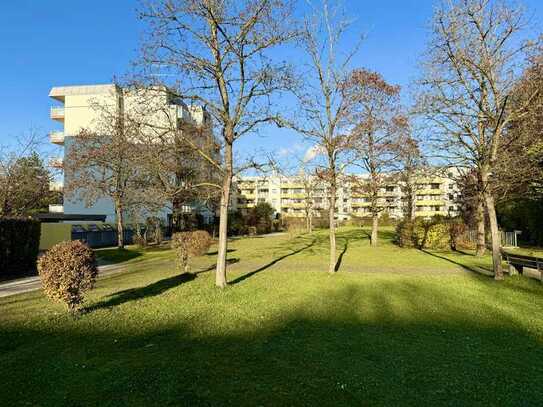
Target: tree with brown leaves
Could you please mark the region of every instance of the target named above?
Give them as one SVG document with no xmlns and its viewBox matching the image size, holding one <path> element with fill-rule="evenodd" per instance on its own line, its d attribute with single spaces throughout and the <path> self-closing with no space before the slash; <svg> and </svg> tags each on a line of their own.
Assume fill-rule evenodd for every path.
<svg viewBox="0 0 543 407">
<path fill-rule="evenodd" d="M 362 168 L 368 175 L 368 180 L 357 178 L 362 183 L 357 187 L 367 193 L 370 199 L 370 210 L 372 218 L 371 246 L 375 247 L 378 243 L 378 226 L 380 212 L 386 208 L 382 192 L 390 178 L 395 162 L 400 154 L 403 138 L 409 126 L 406 116 L 402 115 L 399 97 L 400 93 L 400 87 L 388 84 L 379 73 L 363 69 L 357 69 L 352 72 L 344 85 L 349 107 L 348 119 L 352 126 L 352 145 L 356 159 L 353 163 Z"/>
</svg>

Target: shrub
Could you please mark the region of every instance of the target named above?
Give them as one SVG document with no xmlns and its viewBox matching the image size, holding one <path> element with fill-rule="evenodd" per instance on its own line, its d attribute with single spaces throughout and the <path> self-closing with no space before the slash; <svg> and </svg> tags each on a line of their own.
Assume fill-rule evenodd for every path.
<svg viewBox="0 0 543 407">
<path fill-rule="evenodd" d="M 71 313 L 77 312 L 84 299 L 83 294 L 88 290 L 92 289 L 98 272 L 94 252 L 86 245 L 79 241 L 72 241 L 58 243 L 46 252 L 38 261 L 38 271 L 41 278 L 43 288 L 45 293 L 51 300 L 65 303 Z"/>
<path fill-rule="evenodd" d="M 419 248 L 442 249 L 450 247 L 450 242 L 449 225 L 438 221 L 417 219 L 414 224 L 413 233 L 415 240 L 415 245 Z"/>
<path fill-rule="evenodd" d="M 461 244 L 466 228 L 464 224 L 456 220 L 447 219 L 442 217 L 436 217 L 428 220 L 421 218 L 417 218 L 414 220 L 404 220 L 399 223 L 396 228 L 396 243 L 402 247 L 416 247 L 420 249 L 426 248 L 435 249 L 441 249 L 450 248 L 454 250 Z"/>
<path fill-rule="evenodd" d="M 401 247 L 415 247 L 415 240 L 413 231 L 414 223 L 411 219 L 407 219 L 398 223 L 396 229 L 396 243 Z"/>
<path fill-rule="evenodd" d="M 176 254 L 176 263 L 177 267 L 180 272 L 189 272 L 189 259 L 196 256 L 201 256 L 207 252 L 211 244 L 211 237 L 207 231 L 196 231 L 192 232 L 189 231 L 185 232 L 180 232 L 172 234 L 172 240 L 171 245 Z"/>
<path fill-rule="evenodd" d="M 228 235 L 232 236 L 243 235 L 247 233 L 247 227 L 245 218 L 241 212 L 237 211 L 238 212 L 233 212 L 229 213 L 228 220 Z"/>
<path fill-rule="evenodd" d="M 36 260 L 39 252 L 40 230 L 40 222 L 29 218 L 0 218 L 0 280 L 5 277 L 16 277 L 26 275 L 36 270 Z"/>
</svg>

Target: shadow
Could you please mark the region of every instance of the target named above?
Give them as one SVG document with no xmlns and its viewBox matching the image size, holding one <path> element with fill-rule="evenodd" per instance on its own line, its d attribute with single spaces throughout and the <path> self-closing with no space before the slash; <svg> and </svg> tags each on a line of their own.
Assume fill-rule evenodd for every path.
<svg viewBox="0 0 543 407">
<path fill-rule="evenodd" d="M 85 313 L 91 312 L 100 309 L 109 308 L 132 301 L 157 296 L 184 283 L 194 280 L 196 277 L 196 273 L 185 273 L 160 280 L 147 286 L 123 290 L 109 295 L 107 300 L 102 301 L 88 307 L 85 307 L 83 311 Z"/>
<path fill-rule="evenodd" d="M 99 264 L 116 264 L 128 261 L 143 255 L 144 249 L 133 250 L 113 248 L 109 248 L 107 249 L 99 249 L 95 251 L 96 258 Z M 155 249 L 154 251 L 159 251 Z"/>
<path fill-rule="evenodd" d="M 488 277 L 493 277 L 493 272 L 491 268 L 485 267 L 477 267 L 469 266 L 460 262 L 456 261 L 445 256 L 442 256 L 431 252 L 425 249 L 419 249 L 421 252 L 431 256 L 437 258 L 444 260 L 455 265 L 459 266 L 463 269 L 468 272 L 476 273 L 476 274 Z M 464 255 L 475 257 L 471 253 L 467 253 Z M 456 252 L 459 253 L 461 252 Z"/>
<path fill-rule="evenodd" d="M 213 256 L 218 255 L 218 251 L 212 251 L 214 252 L 210 252 L 206 253 L 206 256 Z M 227 253 L 235 252 L 238 249 L 227 249 Z"/>
<path fill-rule="evenodd" d="M 217 266 L 216 263 L 206 267 L 208 268 L 201 269 L 197 271 L 192 271 L 192 274 L 198 275 L 199 274 L 210 271 L 215 270 Z M 227 265 L 230 265 L 235 264 L 240 262 L 240 259 L 238 258 L 232 258 L 226 260 Z"/>
<path fill-rule="evenodd" d="M 209 295 L 209 301 L 194 302 L 196 297 L 178 296 L 173 303 L 154 302 L 151 311 L 134 305 L 126 315 L 84 315 L 78 320 L 32 312 L 32 323 L 7 319 L 1 322 L 0 351 L 3 369 L 9 371 L 0 387 L 0 399 L 5 406 L 29 405 L 52 406 L 97 405 L 133 406 L 170 405 L 239 406 L 427 406 L 467 405 L 510 406 L 538 405 L 543 395 L 540 378 L 543 354 L 539 332 L 538 306 L 528 294 L 514 297 L 521 302 L 513 306 L 495 306 L 500 301 L 488 302 L 497 289 L 492 287 L 479 296 L 485 285 L 480 285 L 466 297 L 465 288 L 412 284 L 403 280 L 399 282 L 379 282 L 363 286 L 333 284 L 311 292 L 293 290 L 296 286 L 246 292 L 242 295 L 218 295 L 215 290 L 201 290 L 197 295 Z M 526 319 L 519 314 L 530 311 Z M 532 327 L 526 326 L 533 315 Z"/>
<path fill-rule="evenodd" d="M 334 268 L 334 271 L 338 271 L 340 267 L 344 256 L 348 248 L 349 240 L 350 239 L 346 239 L 344 246 L 342 251 L 338 257 L 336 264 Z"/>
<path fill-rule="evenodd" d="M 312 239 L 312 241 L 304 246 L 300 248 L 293 250 L 289 253 L 286 254 L 279 257 L 259 268 L 255 270 L 236 278 L 227 284 L 234 285 L 240 283 L 249 278 L 271 267 L 284 259 L 292 256 L 302 252 L 306 250 L 315 245 L 317 239 Z"/>
</svg>

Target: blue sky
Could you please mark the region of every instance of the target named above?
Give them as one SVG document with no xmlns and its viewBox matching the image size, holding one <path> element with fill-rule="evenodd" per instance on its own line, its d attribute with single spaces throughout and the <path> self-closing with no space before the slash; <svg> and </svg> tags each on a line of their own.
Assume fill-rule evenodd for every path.
<svg viewBox="0 0 543 407">
<path fill-rule="evenodd" d="M 0 144 L 6 144 L 32 127 L 45 134 L 57 125 L 49 119 L 49 107 L 52 103 L 47 94 L 52 86 L 61 85 L 109 83 L 115 75 L 122 76 L 135 56 L 143 26 L 136 14 L 137 1 L 117 0 L 70 1 L 66 0 L 17 0 L 3 3 L 0 7 L 0 86 L 2 93 L 0 100 Z M 354 64 L 380 71 L 389 82 L 400 84 L 404 89 L 416 74 L 417 60 L 425 45 L 428 24 L 434 5 L 440 0 L 350 0 L 343 3 L 349 14 L 355 18 L 353 29 L 365 33 L 367 37 Z M 276 129 L 269 129 L 260 136 L 244 140 L 240 147 L 251 149 L 258 146 L 270 151 L 277 151 L 277 145 L 295 146 L 299 141 Z M 543 3 L 539 0 L 524 1 L 533 16 L 533 26 L 540 26 L 543 14 Z"/>
</svg>

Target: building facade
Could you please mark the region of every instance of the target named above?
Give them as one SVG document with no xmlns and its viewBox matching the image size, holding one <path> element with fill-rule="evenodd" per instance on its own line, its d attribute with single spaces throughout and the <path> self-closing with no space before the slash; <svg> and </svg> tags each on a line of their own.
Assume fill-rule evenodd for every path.
<svg viewBox="0 0 543 407">
<path fill-rule="evenodd" d="M 234 181 L 234 192 L 231 203 L 232 209 L 245 213 L 259 203 L 266 202 L 271 205 L 275 212 L 283 217 L 307 217 L 310 210 L 312 216 L 320 216 L 329 209 L 328 198 L 328 189 L 325 183 L 313 176 L 295 176 L 289 177 L 272 175 L 267 176 L 240 177 Z M 418 177 L 415 183 L 415 216 L 428 218 L 434 216 L 455 216 L 459 215 L 457 201 L 460 193 L 455 181 L 455 171 L 449 169 L 446 174 Z M 368 177 L 351 175 L 341 180 L 337 189 L 335 214 L 338 219 L 348 219 L 352 217 L 370 217 L 371 198 L 364 188 Z M 391 181 L 383 184 L 378 195 L 378 204 L 381 215 L 385 214 L 395 219 L 401 219 L 406 212 L 407 198 L 400 182 Z"/>
<path fill-rule="evenodd" d="M 62 170 L 69 148 L 77 148 L 77 139 L 82 130 L 99 131 L 101 116 L 100 110 L 106 108 L 121 115 L 126 114 L 136 115 L 139 113 L 147 115 L 146 119 L 155 125 L 179 131 L 188 132 L 197 126 L 211 128 L 209 114 L 201 107 L 187 105 L 172 96 L 165 88 L 125 89 L 113 84 L 104 85 L 53 87 L 48 95 L 57 103 L 51 108 L 50 115 L 51 119 L 58 123 L 58 129 L 49 133 L 50 143 L 63 147 L 62 153 L 57 157 L 51 159 L 49 165 L 63 174 L 50 185 L 51 190 L 62 191 L 65 185 L 69 182 Z M 112 200 L 105 197 L 97 199 L 92 205 L 86 205 L 82 199 L 72 197 L 64 200 L 63 205 L 50 205 L 49 212 L 57 215 L 61 220 L 63 216 L 71 222 L 78 218 L 84 219 L 97 215 L 105 215 L 106 222 L 114 222 L 115 212 Z M 167 223 L 171 209 L 165 207 L 158 215 Z M 196 204 L 185 208 L 187 212 L 204 210 Z"/>
</svg>

